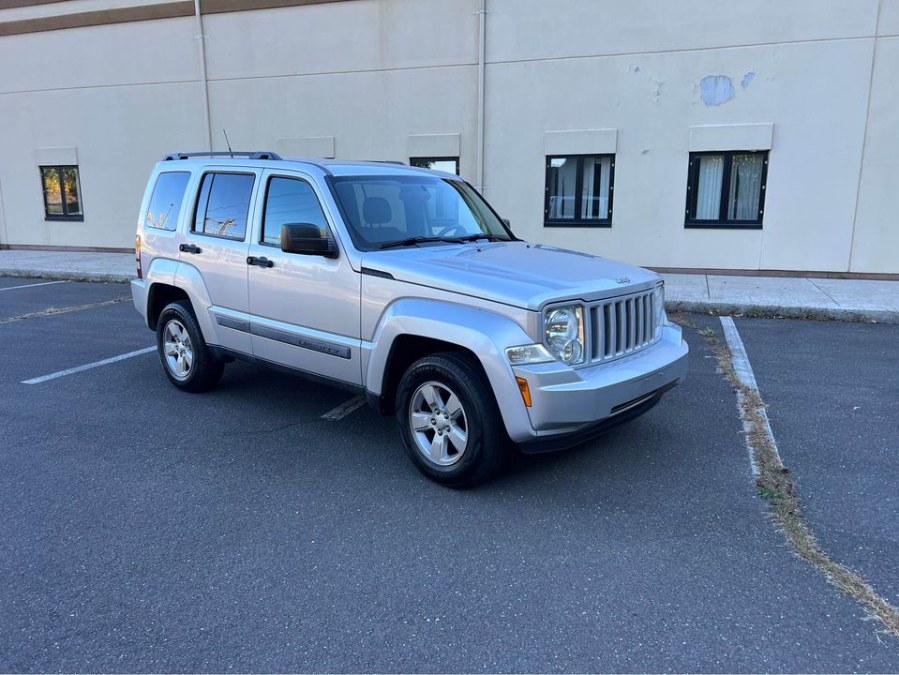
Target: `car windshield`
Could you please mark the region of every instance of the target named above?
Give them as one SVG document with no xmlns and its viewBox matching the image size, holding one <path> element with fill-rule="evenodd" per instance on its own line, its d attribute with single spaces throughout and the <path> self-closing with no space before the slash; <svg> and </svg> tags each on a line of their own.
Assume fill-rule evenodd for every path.
<svg viewBox="0 0 899 675">
<path fill-rule="evenodd" d="M 508 241 L 512 239 L 508 230 L 486 203 L 472 188 L 462 181 L 423 174 L 417 175 L 341 176 L 332 178 L 335 196 L 343 212 L 352 237 L 357 248 L 364 250 L 416 245 L 439 242 L 475 241 L 481 238 Z"/>
</svg>

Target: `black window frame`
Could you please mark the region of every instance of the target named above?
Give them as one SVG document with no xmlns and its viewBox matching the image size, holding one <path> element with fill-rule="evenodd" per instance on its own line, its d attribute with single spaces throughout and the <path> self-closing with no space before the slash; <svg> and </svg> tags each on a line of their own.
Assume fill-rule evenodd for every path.
<svg viewBox="0 0 899 675">
<path fill-rule="evenodd" d="M 458 176 L 460 173 L 460 156 L 418 156 L 409 158 L 409 164 L 411 167 L 429 169 L 429 167 L 424 166 L 420 166 L 415 162 L 441 162 L 450 161 L 454 162 L 455 166 L 454 174 Z"/>
<path fill-rule="evenodd" d="M 230 171 L 214 169 L 202 172 L 197 187 L 192 220 L 189 230 L 191 235 L 206 237 L 231 241 L 247 242 L 252 228 L 251 215 L 254 195 L 257 188 L 257 173 L 245 171 Z M 206 176 L 220 174 L 249 176 L 253 178 L 253 187 L 250 193 L 250 197 L 247 207 L 247 220 L 245 232 L 242 237 L 214 234 L 196 230 L 198 211 L 200 207 L 200 202 L 204 197 L 203 187 Z M 203 206 L 204 212 L 204 218 L 212 190 L 212 184 L 206 193 Z"/>
<path fill-rule="evenodd" d="M 690 229 L 763 229 L 763 223 L 769 156 L 769 150 L 732 150 L 728 151 L 701 151 L 689 153 L 687 190 L 684 227 Z M 734 155 L 752 155 L 761 154 L 763 158 L 757 219 L 727 219 L 729 189 Z M 698 219 L 692 218 L 690 214 L 695 214 L 699 183 L 700 156 L 724 156 L 719 216 L 718 220 Z"/>
<path fill-rule="evenodd" d="M 584 154 L 555 154 L 546 156 L 545 172 L 544 227 L 611 228 L 613 216 L 614 181 L 615 173 L 615 153 L 588 153 Z M 581 209 L 583 201 L 582 186 L 584 162 L 586 158 L 610 158 L 608 206 L 608 214 L 606 218 L 584 219 L 580 218 Z M 550 218 L 550 193 L 552 162 L 556 159 L 577 159 L 575 182 L 575 198 L 574 211 L 575 217 L 571 219 Z"/>
<path fill-rule="evenodd" d="M 45 221 L 59 221 L 84 222 L 84 207 L 82 190 L 81 186 L 79 165 L 52 165 L 39 165 L 39 173 L 41 184 L 45 215 L 44 217 Z M 62 214 L 50 214 L 48 208 L 47 193 L 44 181 L 44 170 L 51 169 L 56 171 L 58 176 L 60 186 L 61 198 Z M 81 213 L 77 214 L 68 214 L 68 201 L 66 197 L 66 193 L 65 182 L 63 178 L 63 171 L 67 169 L 73 169 L 76 173 L 76 181 L 78 188 L 78 202 L 80 206 Z"/>
</svg>

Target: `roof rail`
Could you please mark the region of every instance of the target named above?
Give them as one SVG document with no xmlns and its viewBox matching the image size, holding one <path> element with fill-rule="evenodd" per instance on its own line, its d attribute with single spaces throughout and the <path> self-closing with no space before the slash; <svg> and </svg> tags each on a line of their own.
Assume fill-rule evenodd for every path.
<svg viewBox="0 0 899 675">
<path fill-rule="evenodd" d="M 406 166 L 406 163 L 402 161 L 392 160 L 366 160 L 373 163 L 379 163 Z"/>
<path fill-rule="evenodd" d="M 227 157 L 231 158 L 238 157 L 259 160 L 281 160 L 280 156 L 274 152 L 268 151 L 224 151 L 220 152 L 205 152 L 183 153 L 173 153 L 165 155 L 161 161 L 183 160 L 195 157 Z"/>
</svg>

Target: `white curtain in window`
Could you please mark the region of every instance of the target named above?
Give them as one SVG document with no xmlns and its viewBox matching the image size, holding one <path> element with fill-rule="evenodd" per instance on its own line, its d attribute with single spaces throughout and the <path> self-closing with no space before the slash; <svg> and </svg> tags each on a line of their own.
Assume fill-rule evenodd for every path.
<svg viewBox="0 0 899 675">
<path fill-rule="evenodd" d="M 549 214 L 551 218 L 557 218 L 573 219 L 575 198 L 577 162 L 576 158 L 556 158 L 551 160 L 552 171 L 555 177 L 554 183 L 551 187 Z"/>
<path fill-rule="evenodd" d="M 763 159 L 762 154 L 742 154 L 733 156 L 733 160 L 729 190 L 728 213 L 728 220 L 756 220 L 758 215 Z"/>
<path fill-rule="evenodd" d="M 585 220 L 594 219 L 607 219 L 609 215 L 609 185 L 611 170 L 611 157 L 585 157 L 583 171 L 581 219 Z"/>
<path fill-rule="evenodd" d="M 723 155 L 704 155 L 699 158 L 700 164 L 697 191 L 695 215 L 695 220 L 718 220 L 720 216 L 720 205 L 723 176 L 724 160 Z"/>
</svg>

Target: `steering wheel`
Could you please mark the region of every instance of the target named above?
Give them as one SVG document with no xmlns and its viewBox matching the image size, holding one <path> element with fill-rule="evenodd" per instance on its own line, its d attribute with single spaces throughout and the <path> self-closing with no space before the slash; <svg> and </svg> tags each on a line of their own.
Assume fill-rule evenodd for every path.
<svg viewBox="0 0 899 675">
<path fill-rule="evenodd" d="M 458 235 L 463 236 L 468 233 L 463 225 L 457 223 L 456 224 L 448 225 L 438 232 L 436 236 L 441 237 L 446 236 L 452 232 L 458 231 Z"/>
</svg>

